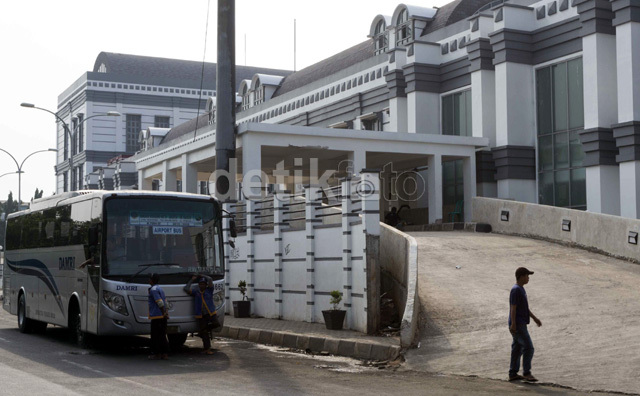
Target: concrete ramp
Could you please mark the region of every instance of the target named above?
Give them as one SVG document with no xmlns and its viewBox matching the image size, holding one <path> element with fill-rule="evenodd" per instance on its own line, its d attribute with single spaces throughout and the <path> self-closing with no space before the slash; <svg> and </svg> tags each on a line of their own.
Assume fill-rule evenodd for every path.
<svg viewBox="0 0 640 396">
<path fill-rule="evenodd" d="M 543 326 L 538 328 L 532 321 L 530 329 L 535 348 L 532 371 L 541 382 L 557 384 L 583 390 L 604 390 L 631 393 L 640 393 L 640 265 L 553 243 L 510 236 L 462 232 L 412 232 L 418 243 L 418 277 L 421 314 L 420 347 L 409 351 L 406 355 L 408 369 L 462 375 L 476 375 L 481 377 L 506 380 L 508 373 L 511 338 L 507 326 L 509 290 L 515 282 L 514 272 L 517 267 L 524 266 L 535 272 L 526 288 L 531 310 L 541 319 Z"/>
</svg>

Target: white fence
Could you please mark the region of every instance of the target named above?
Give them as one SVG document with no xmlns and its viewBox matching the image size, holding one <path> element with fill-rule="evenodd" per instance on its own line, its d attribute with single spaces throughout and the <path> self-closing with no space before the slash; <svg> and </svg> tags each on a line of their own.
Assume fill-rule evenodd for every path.
<svg viewBox="0 0 640 396">
<path fill-rule="evenodd" d="M 364 172 L 357 178 L 343 181 L 340 187 L 324 191 L 317 186 L 307 186 L 303 194 L 273 194 L 261 200 L 249 200 L 225 204 L 225 210 L 234 214 L 240 232 L 234 242 L 236 247 L 225 246 L 227 281 L 226 288 L 227 310 L 230 314 L 233 308 L 230 302 L 242 299 L 237 285 L 240 280 L 246 281 L 252 314 L 263 317 L 323 323 L 322 310 L 330 309 L 330 292 L 337 289 L 342 295 L 341 308 L 346 310 L 345 328 L 371 333 L 376 332 L 379 321 L 379 289 L 380 285 L 379 250 L 379 173 Z M 224 228 L 228 229 L 228 216 Z"/>
</svg>

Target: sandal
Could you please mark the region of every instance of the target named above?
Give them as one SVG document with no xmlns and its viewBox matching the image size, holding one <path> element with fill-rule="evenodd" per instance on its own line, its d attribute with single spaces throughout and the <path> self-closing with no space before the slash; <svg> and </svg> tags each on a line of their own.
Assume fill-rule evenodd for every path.
<svg viewBox="0 0 640 396">
<path fill-rule="evenodd" d="M 211 349 L 209 349 L 202 352 L 202 353 L 207 355 L 211 355 L 215 354 L 215 351 Z"/>
</svg>

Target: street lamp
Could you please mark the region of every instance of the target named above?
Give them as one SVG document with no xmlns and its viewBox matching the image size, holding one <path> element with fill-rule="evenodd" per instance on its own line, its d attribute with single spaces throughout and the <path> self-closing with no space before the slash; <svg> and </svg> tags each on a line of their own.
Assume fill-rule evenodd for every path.
<svg viewBox="0 0 640 396">
<path fill-rule="evenodd" d="M 33 155 L 38 153 L 51 151 L 53 152 L 57 152 L 57 149 L 52 149 L 54 148 L 39 150 L 33 152 L 25 157 L 20 164 L 18 162 L 14 156 L 10 153 L 0 147 L 0 151 L 2 151 L 9 155 L 14 161 L 17 167 L 17 172 L 4 173 L 1 177 L 8 174 L 14 173 L 18 173 L 19 180 L 19 184 L 18 201 L 19 205 L 22 203 L 21 198 L 21 174 L 23 173 L 22 168 L 26 160 Z"/>
<path fill-rule="evenodd" d="M 122 114 L 116 111 L 109 111 L 105 113 L 96 114 L 83 119 L 78 123 L 74 127 L 72 131 L 68 124 L 56 113 L 44 108 L 38 107 L 31 103 L 22 102 L 20 106 L 27 108 L 31 108 L 41 110 L 49 113 L 53 115 L 62 123 L 65 130 L 69 137 L 70 154 L 69 155 L 69 170 L 73 169 L 73 156 L 74 154 L 72 148 L 74 143 L 77 130 L 81 124 L 87 121 L 92 118 L 104 116 L 109 116 L 118 117 L 122 115 Z M 66 154 L 66 148 L 64 148 L 65 152 Z"/>
</svg>

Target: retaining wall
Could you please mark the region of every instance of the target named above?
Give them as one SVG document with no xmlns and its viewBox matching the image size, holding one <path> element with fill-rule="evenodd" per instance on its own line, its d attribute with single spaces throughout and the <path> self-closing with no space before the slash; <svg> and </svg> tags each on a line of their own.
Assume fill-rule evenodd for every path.
<svg viewBox="0 0 640 396">
<path fill-rule="evenodd" d="M 638 244 L 630 243 L 630 239 L 639 242 L 640 228 L 640 220 L 609 215 L 529 203 L 480 197 L 474 197 L 472 202 L 473 208 L 473 221 L 479 223 L 487 223 L 491 225 L 494 232 L 540 238 L 569 244 L 605 253 L 617 257 L 640 262 L 640 248 Z"/>
</svg>

